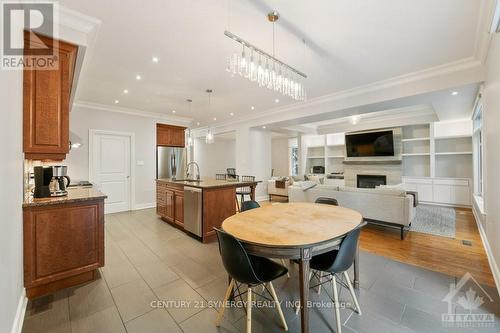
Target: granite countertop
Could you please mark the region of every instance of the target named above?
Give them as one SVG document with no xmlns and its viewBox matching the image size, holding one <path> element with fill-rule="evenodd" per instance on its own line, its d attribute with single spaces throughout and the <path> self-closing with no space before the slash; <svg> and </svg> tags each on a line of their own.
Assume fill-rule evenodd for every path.
<svg viewBox="0 0 500 333">
<path fill-rule="evenodd" d="M 259 181 L 250 182 L 236 181 L 218 180 L 211 178 L 202 178 L 200 182 L 166 179 L 162 178 L 155 181 L 160 182 L 171 184 L 183 185 L 202 189 L 205 188 L 233 187 L 249 186 L 261 182 Z"/>
<path fill-rule="evenodd" d="M 104 199 L 108 197 L 98 190 L 93 188 L 67 188 L 68 194 L 67 196 L 58 197 L 38 198 L 34 198 L 31 194 L 25 198 L 22 207 L 33 207 L 51 205 L 63 204 L 86 201 L 100 199 Z"/>
</svg>

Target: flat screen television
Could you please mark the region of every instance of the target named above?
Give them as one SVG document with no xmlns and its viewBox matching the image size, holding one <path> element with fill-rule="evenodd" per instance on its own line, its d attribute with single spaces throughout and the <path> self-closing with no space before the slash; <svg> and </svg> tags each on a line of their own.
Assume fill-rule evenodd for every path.
<svg viewBox="0 0 500 333">
<path fill-rule="evenodd" d="M 365 157 L 388 156 L 394 156 L 393 131 L 389 130 L 387 131 L 383 131 L 354 134 L 346 134 L 346 143 L 347 157 Z"/>
</svg>

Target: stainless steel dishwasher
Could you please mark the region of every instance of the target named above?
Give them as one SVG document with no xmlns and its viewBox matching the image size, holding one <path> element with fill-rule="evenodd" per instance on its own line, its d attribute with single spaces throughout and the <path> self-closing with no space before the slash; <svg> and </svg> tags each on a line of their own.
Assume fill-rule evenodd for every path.
<svg viewBox="0 0 500 333">
<path fill-rule="evenodd" d="M 202 189 L 198 188 L 185 186 L 184 189 L 184 229 L 200 237 L 202 236 Z"/>
</svg>

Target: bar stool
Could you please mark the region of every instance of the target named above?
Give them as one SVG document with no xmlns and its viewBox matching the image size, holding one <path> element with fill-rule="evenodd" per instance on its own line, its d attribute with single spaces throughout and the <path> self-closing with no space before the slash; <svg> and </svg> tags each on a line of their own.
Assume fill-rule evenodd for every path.
<svg viewBox="0 0 500 333">
<path fill-rule="evenodd" d="M 241 207 L 243 204 L 244 200 L 244 196 L 246 195 L 250 196 L 252 191 L 250 186 L 247 187 L 237 188 L 236 191 L 236 196 L 237 198 L 239 194 L 241 197 L 240 199 L 241 205 L 238 206 Z M 240 179 L 241 182 L 254 182 L 255 180 L 255 176 L 241 176 Z"/>
<path fill-rule="evenodd" d="M 218 180 L 226 180 L 226 174 L 216 174 L 216 175 L 215 179 Z"/>
</svg>

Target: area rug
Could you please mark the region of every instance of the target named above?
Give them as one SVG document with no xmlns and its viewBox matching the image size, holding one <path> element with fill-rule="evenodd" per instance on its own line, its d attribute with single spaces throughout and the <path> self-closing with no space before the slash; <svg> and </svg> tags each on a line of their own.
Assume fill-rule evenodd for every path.
<svg viewBox="0 0 500 333">
<path fill-rule="evenodd" d="M 456 214 L 453 208 L 425 205 L 419 204 L 416 209 L 416 216 L 410 227 L 410 231 L 423 233 L 446 237 L 451 238 L 455 238 L 455 230 Z"/>
</svg>

